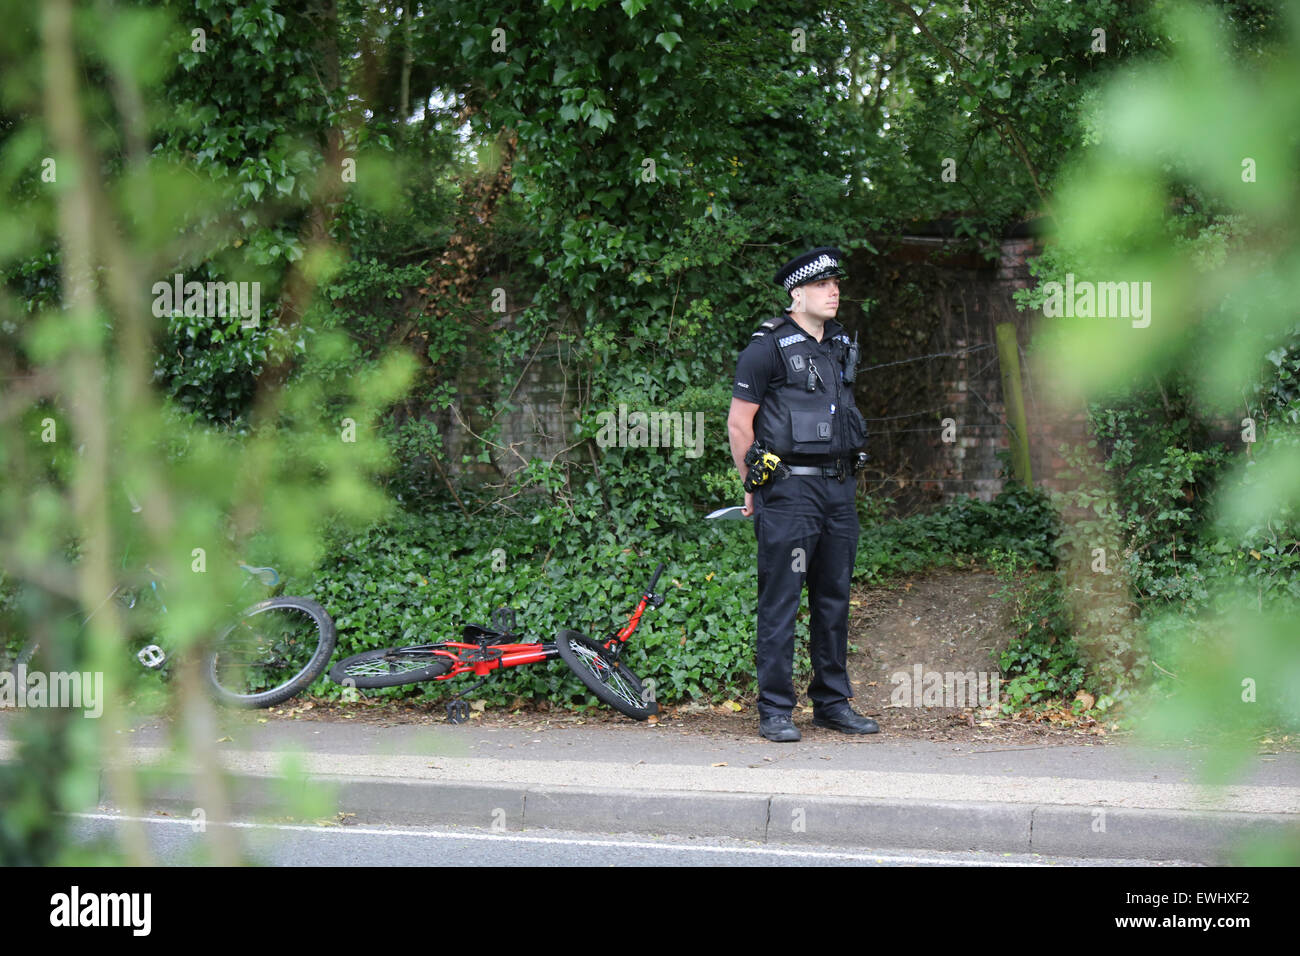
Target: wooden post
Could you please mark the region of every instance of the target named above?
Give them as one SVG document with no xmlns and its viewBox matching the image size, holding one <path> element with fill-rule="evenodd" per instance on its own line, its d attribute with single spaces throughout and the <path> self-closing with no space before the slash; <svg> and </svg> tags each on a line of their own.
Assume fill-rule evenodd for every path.
<svg viewBox="0 0 1300 956">
<path fill-rule="evenodd" d="M 1007 424 L 1011 435 L 1010 442 L 1014 475 L 1025 487 L 1032 487 L 1032 480 L 1026 418 L 1022 393 L 1017 337 L 1014 323 L 1001 323 L 995 328 L 1000 367 L 1003 397 Z"/>
</svg>

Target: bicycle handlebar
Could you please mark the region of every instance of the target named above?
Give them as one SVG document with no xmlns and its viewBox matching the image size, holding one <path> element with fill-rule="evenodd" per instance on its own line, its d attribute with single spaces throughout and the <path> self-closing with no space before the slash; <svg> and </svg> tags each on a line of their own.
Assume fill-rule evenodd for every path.
<svg viewBox="0 0 1300 956">
<path fill-rule="evenodd" d="M 256 577 L 264 585 L 268 587 L 273 587 L 279 583 L 279 576 L 277 571 L 271 567 L 261 567 L 251 566 L 241 563 L 238 566 L 247 573 Z"/>
</svg>

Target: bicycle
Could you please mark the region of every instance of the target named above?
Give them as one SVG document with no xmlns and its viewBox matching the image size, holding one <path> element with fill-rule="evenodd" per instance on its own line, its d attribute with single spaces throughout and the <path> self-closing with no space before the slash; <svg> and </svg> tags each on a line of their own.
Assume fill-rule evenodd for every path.
<svg viewBox="0 0 1300 956">
<path fill-rule="evenodd" d="M 629 717 L 642 721 L 659 712 L 652 690 L 619 659 L 627 642 L 636 630 L 647 607 L 661 607 L 665 598 L 653 592 L 665 565 L 660 562 L 649 585 L 623 627 L 610 633 L 602 642 L 571 629 L 560 630 L 554 642 L 519 641 L 524 635 L 515 631 L 516 611 L 505 606 L 492 611 L 492 628 L 476 624 L 464 625 L 461 640 L 371 650 L 340 660 L 329 672 L 331 681 L 359 689 L 373 689 L 449 679 L 471 672 L 482 679 L 460 691 L 446 706 L 449 723 L 458 724 L 467 721 L 471 709 L 463 696 L 483 685 L 496 670 L 561 658 L 599 700 Z"/>
<path fill-rule="evenodd" d="M 227 624 L 205 651 L 200 663 L 200 674 L 213 697 L 221 703 L 238 708 L 265 708 L 284 702 L 307 688 L 325 671 L 336 644 L 336 627 L 322 605 L 306 597 L 279 596 L 260 601 L 240 611 L 234 621 Z M 82 627 L 112 599 L 126 610 L 134 610 L 141 596 L 129 586 L 120 583 L 82 622 Z M 163 672 L 172 657 L 158 645 L 149 642 L 134 655 L 143 668 Z M 240 568 L 269 588 L 279 583 L 279 574 L 272 567 L 254 567 L 241 564 Z M 27 667 L 39 650 L 39 639 L 28 640 L 14 662 L 14 670 Z M 157 597 L 162 613 L 168 613 L 160 592 L 158 574 L 148 567 L 148 590 Z"/>
</svg>

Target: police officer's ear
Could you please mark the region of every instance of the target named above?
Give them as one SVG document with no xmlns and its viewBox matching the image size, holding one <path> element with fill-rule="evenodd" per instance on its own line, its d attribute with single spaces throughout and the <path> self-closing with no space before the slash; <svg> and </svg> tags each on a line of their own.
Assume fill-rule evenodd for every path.
<svg viewBox="0 0 1300 956">
<path fill-rule="evenodd" d="M 804 291 L 802 287 L 793 289 L 791 293 L 792 297 L 792 303 L 790 311 L 795 312 L 802 311 Z"/>
</svg>

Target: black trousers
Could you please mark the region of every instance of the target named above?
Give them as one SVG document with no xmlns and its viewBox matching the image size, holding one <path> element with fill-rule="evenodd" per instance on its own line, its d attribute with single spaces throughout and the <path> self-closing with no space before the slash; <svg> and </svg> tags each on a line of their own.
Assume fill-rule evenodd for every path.
<svg viewBox="0 0 1300 956">
<path fill-rule="evenodd" d="M 846 669 L 849 590 L 860 530 L 855 504 L 856 483 L 850 477 L 841 482 L 834 478 L 797 475 L 759 487 L 754 496 L 758 575 L 758 598 L 756 652 L 760 718 L 792 713 L 796 699 L 793 684 L 794 626 L 803 587 L 807 583 L 810 613 L 810 654 L 814 675 L 807 691 L 816 711 L 854 696 Z"/>
</svg>

